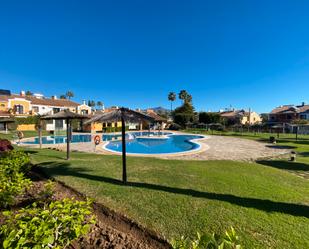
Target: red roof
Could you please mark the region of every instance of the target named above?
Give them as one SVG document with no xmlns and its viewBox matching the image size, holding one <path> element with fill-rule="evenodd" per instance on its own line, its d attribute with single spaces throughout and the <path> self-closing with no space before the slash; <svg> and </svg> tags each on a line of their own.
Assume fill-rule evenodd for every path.
<svg viewBox="0 0 309 249">
<path fill-rule="evenodd" d="M 0 101 L 8 101 L 9 99 L 20 98 L 30 101 L 32 105 L 44 105 L 49 106 L 68 107 L 75 107 L 79 106 L 79 104 L 70 100 L 66 99 L 59 99 L 43 98 L 39 98 L 32 96 L 22 96 L 14 94 L 12 95 L 0 95 Z"/>
</svg>

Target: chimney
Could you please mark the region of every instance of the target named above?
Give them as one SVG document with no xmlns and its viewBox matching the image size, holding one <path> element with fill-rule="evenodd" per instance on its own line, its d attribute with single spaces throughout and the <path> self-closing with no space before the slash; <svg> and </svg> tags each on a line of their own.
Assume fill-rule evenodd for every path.
<svg viewBox="0 0 309 249">
<path fill-rule="evenodd" d="M 25 96 L 25 91 L 22 90 L 20 93 L 20 96 Z"/>
<path fill-rule="evenodd" d="M 51 97 L 51 99 L 56 100 L 57 100 L 57 96 L 55 95 Z"/>
</svg>

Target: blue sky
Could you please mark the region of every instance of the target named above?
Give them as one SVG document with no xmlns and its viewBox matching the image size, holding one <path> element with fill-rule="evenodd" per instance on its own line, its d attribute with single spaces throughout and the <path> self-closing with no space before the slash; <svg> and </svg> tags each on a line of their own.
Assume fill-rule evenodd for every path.
<svg viewBox="0 0 309 249">
<path fill-rule="evenodd" d="M 72 90 L 75 94 L 74 100 L 91 99 L 103 101 L 107 107 L 113 105 L 143 108 L 157 106 L 170 107 L 166 97 L 169 91 L 179 92 L 184 88 L 193 95 L 193 102 L 197 110 L 217 110 L 231 105 L 236 108 L 252 108 L 259 112 L 266 112 L 281 104 L 296 104 L 309 99 L 309 1 L 205 1 L 158 0 L 152 1 L 85 1 L 40 1 L 0 1 L 0 88 L 11 89 L 14 93 L 24 89 L 42 93 L 48 96 Z"/>
</svg>

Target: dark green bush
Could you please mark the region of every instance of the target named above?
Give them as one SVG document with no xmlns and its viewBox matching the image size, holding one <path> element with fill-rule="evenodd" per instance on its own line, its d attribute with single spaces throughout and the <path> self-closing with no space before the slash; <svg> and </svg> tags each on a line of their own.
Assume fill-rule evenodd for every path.
<svg viewBox="0 0 309 249">
<path fill-rule="evenodd" d="M 70 244 L 75 239 L 88 233 L 90 228 L 91 224 L 95 223 L 94 216 L 91 215 L 90 201 L 77 201 L 70 199 L 66 199 L 59 201 L 54 201 L 39 208 L 35 202 L 31 207 L 24 208 L 16 212 L 10 211 L 3 212 L 5 219 L 4 225 L 1 226 L 0 231 L 1 238 L 3 242 L 2 246 L 4 249 L 35 248 L 51 248 L 58 249 L 63 248 Z"/>
<path fill-rule="evenodd" d="M 38 124 L 40 119 L 40 116 L 36 115 L 32 116 L 30 116 L 22 118 L 21 117 L 17 118 L 15 118 L 15 122 L 17 125 L 24 124 Z"/>
</svg>

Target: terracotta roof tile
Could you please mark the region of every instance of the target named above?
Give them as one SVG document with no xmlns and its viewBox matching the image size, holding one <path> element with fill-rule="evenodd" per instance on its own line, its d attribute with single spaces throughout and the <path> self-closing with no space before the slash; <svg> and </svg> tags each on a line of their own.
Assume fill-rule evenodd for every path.
<svg viewBox="0 0 309 249">
<path fill-rule="evenodd" d="M 56 106 L 61 107 L 75 107 L 79 106 L 79 104 L 70 100 L 66 99 L 58 99 L 42 98 L 42 99 L 31 96 L 22 96 L 13 94 L 13 95 L 8 96 L 6 95 L 0 95 L 0 101 L 8 101 L 8 99 L 18 98 L 22 98 L 26 100 L 31 101 L 31 104 L 36 105 Z"/>
</svg>

